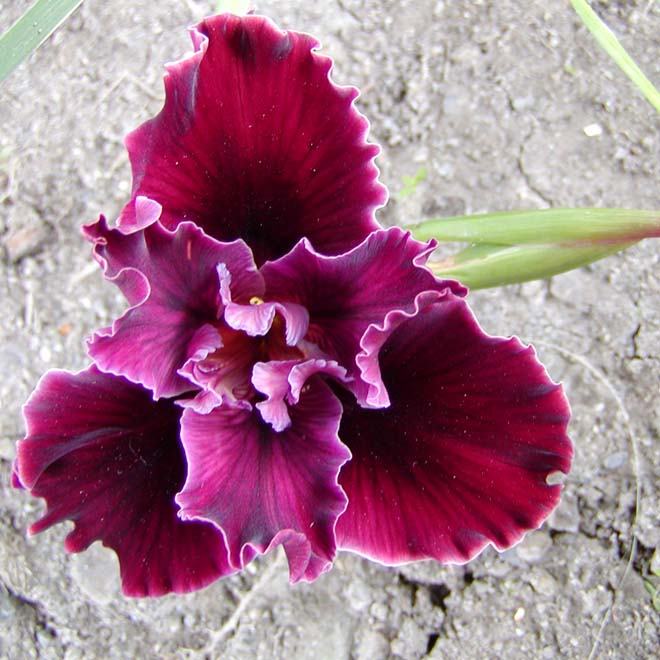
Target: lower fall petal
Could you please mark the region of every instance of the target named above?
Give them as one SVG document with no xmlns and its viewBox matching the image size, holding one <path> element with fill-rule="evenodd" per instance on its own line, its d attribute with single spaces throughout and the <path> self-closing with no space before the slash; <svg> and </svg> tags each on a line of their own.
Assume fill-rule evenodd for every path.
<svg viewBox="0 0 660 660">
<path fill-rule="evenodd" d="M 263 554 L 279 543 L 283 544 L 289 560 L 291 580 L 312 580 L 331 566 L 335 553 L 334 529 L 337 517 L 346 507 L 346 498 L 337 483 L 339 468 L 351 455 L 337 437 L 341 406 L 326 384 L 316 377 L 309 381 L 297 404 L 289 409 L 291 425 L 279 434 L 263 421 L 256 411 L 221 405 L 203 416 L 190 407 L 185 411 L 182 420 L 182 439 L 189 462 L 188 476 L 183 489 L 176 498 L 184 518 L 210 521 L 222 529 L 226 539 L 231 563 L 236 569 L 244 567 L 245 553 L 254 550 Z"/>
<path fill-rule="evenodd" d="M 418 296 L 414 313 L 391 313 L 382 327 L 371 327 L 362 342 L 377 353 L 382 377 L 390 397 L 391 407 L 379 410 L 363 410 L 350 395 L 339 392 L 344 406 L 340 435 L 354 457 L 341 471 L 340 482 L 350 502 L 337 524 L 338 545 L 389 565 L 427 558 L 459 563 L 468 561 L 490 543 L 500 550 L 519 542 L 525 532 L 538 527 L 558 503 L 560 486 L 545 482 L 550 473 L 569 471 L 573 448 L 565 433 L 570 411 L 560 386 L 552 382 L 530 347 L 525 347 L 517 339 L 490 337 L 481 330 L 464 301 L 449 294 L 443 298 L 426 293 Z"/>
<path fill-rule="evenodd" d="M 69 552 L 80 552 L 98 539 L 118 554 L 124 593 L 131 596 L 157 596 L 170 592 L 183 593 L 203 587 L 222 576 L 232 573 L 222 535 L 211 525 L 201 522 L 185 522 L 178 519 L 174 495 L 182 486 L 185 475 L 185 461 L 178 437 L 181 409 L 169 401 L 154 402 L 150 392 L 119 377 L 101 373 L 93 367 L 76 374 L 55 370 L 46 374 L 24 409 L 28 432 L 26 438 L 19 443 L 16 468 L 20 483 L 34 495 L 46 499 L 47 507 L 44 517 L 32 526 L 31 532 L 36 533 L 64 520 L 71 520 L 75 525 L 65 541 Z"/>
</svg>

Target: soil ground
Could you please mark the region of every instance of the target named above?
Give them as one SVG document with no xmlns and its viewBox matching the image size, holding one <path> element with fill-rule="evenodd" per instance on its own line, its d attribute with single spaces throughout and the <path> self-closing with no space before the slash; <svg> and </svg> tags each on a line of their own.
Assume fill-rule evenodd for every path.
<svg viewBox="0 0 660 660">
<path fill-rule="evenodd" d="M 660 276 L 658 242 L 648 241 L 593 266 L 544 281 L 471 294 L 471 302 L 484 328 L 493 334 L 515 334 L 534 344 L 554 379 L 563 381 L 573 410 L 571 432 L 577 455 L 559 508 L 552 518 L 515 548 L 500 555 L 490 549 L 466 566 L 442 566 L 432 562 L 387 569 L 345 553 L 332 571 L 313 584 L 289 587 L 281 556 L 264 557 L 245 572 L 195 594 L 137 601 L 121 597 L 115 555 L 97 544 L 81 556 L 64 554 L 64 525 L 28 539 L 25 528 L 38 517 L 43 504 L 8 486 L 10 467 L 23 426 L 20 408 L 42 373 L 51 366 L 74 370 L 87 366 L 83 339 L 124 307 L 113 286 L 103 282 L 78 229 L 102 212 L 114 218 L 129 193 L 130 177 L 122 136 L 157 111 L 163 101 L 162 65 L 190 50 L 185 27 L 213 11 L 212 1 L 86 0 L 60 31 L 2 85 L 0 100 L 0 351 L 0 658 L 294 658 L 320 660 L 398 658 L 653 658 L 660 647 L 660 619 L 642 582 L 652 564 L 660 570 Z M 386 225 L 441 215 L 553 206 L 660 208 L 660 119 L 601 51 L 564 1 L 335 0 L 323 3 L 265 0 L 257 7 L 283 27 L 313 33 L 335 60 L 334 80 L 362 88 L 359 108 L 372 120 L 372 139 L 384 147 L 378 162 L 392 199 L 379 218 Z M 660 3 L 631 0 L 593 3 L 656 85 L 660 85 Z M 31 3 L 26 0 L 0 1 L 0 28 L 5 28 Z M 405 178 L 425 167 L 427 175 L 410 196 L 401 195 Z"/>
</svg>

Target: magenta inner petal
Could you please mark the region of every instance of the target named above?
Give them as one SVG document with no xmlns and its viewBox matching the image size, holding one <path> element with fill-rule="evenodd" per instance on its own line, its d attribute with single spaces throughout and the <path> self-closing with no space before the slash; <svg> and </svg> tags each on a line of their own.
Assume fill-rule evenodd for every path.
<svg viewBox="0 0 660 660">
<path fill-rule="evenodd" d="M 290 392 L 290 386 L 288 378 L 292 368 L 296 365 L 298 361 L 272 361 L 268 362 L 259 362 L 254 365 L 252 376 L 252 383 L 257 390 L 267 396 L 266 400 L 257 403 L 256 407 L 259 411 L 264 422 L 270 424 L 276 432 L 281 432 L 291 425 L 287 402 L 287 397 Z"/>
<path fill-rule="evenodd" d="M 201 326 L 216 321 L 220 307 L 217 265 L 221 261 L 227 269 L 238 274 L 230 283 L 232 295 L 240 299 L 246 298 L 262 281 L 246 245 L 240 241 L 224 245 L 209 237 L 191 223 L 183 223 L 172 233 L 156 223 L 141 231 L 126 235 L 119 230 L 109 230 L 103 220 L 85 230 L 95 242 L 95 254 L 104 267 L 107 277 L 115 281 L 125 294 L 132 307 L 109 328 L 97 332 L 91 340 L 89 348 L 90 355 L 102 370 L 123 376 L 154 390 L 154 396 L 176 396 L 192 389 L 191 384 L 177 370 L 199 350 L 194 340 Z"/>
<path fill-rule="evenodd" d="M 307 339 L 317 345 L 326 356 L 337 360 L 354 380 L 350 387 L 361 403 L 376 407 L 387 406 L 387 395 L 383 387 L 377 388 L 381 395 L 367 398 L 370 383 L 362 381 L 362 372 L 357 366 L 356 357 L 361 351 L 361 339 L 370 324 L 382 324 L 387 314 L 394 310 L 414 311 L 415 296 L 421 291 L 452 291 L 458 295 L 465 295 L 466 289 L 456 282 L 436 279 L 424 265 L 434 245 L 421 243 L 411 238 L 410 234 L 397 227 L 372 233 L 362 244 L 345 254 L 331 257 L 318 254 L 307 241 L 302 241 L 287 255 L 276 261 L 265 264 L 261 270 L 266 283 L 266 295 L 268 299 L 296 302 L 308 310 L 310 323 Z"/>
<path fill-rule="evenodd" d="M 246 550 L 250 547 L 263 554 L 281 542 L 289 556 L 291 580 L 312 580 L 330 567 L 335 553 L 334 527 L 337 517 L 346 507 L 346 498 L 337 483 L 337 472 L 350 455 L 337 437 L 341 406 L 326 384 L 314 377 L 306 384 L 298 404 L 289 408 L 290 426 L 279 434 L 262 421 L 257 412 L 221 405 L 203 416 L 188 407 L 182 417 L 182 439 L 189 462 L 188 476 L 182 492 L 176 496 L 183 518 L 211 521 L 220 527 L 225 535 L 232 565 L 242 569 Z"/>
<path fill-rule="evenodd" d="M 212 351 L 198 351 L 196 355 L 189 359 L 178 372 L 204 391 L 191 402 L 191 406 L 201 413 L 209 412 L 220 401 L 231 403 L 251 396 L 252 388 L 250 380 L 253 365 L 259 358 L 260 343 L 243 332 L 224 327 L 220 331 L 221 345 Z M 212 396 L 205 396 L 208 391 Z"/>
<path fill-rule="evenodd" d="M 330 81 L 331 60 L 316 53 L 317 42 L 307 35 L 280 31 L 267 18 L 256 16 L 239 17 L 226 14 L 206 19 L 192 32 L 196 52 L 190 57 L 168 66 L 165 82 L 166 100 L 161 112 L 126 138 L 133 172 L 133 200 L 123 209 L 119 226 L 135 226 L 136 198 L 145 195 L 163 206 L 161 221 L 171 229 L 183 220 L 193 220 L 209 234 L 222 241 L 242 238 L 253 248 L 257 264 L 286 254 L 304 235 L 324 254 L 339 254 L 357 245 L 377 226 L 373 212 L 386 201 L 386 189 L 377 181 L 378 171 L 373 161 L 379 149 L 365 141 L 369 123 L 353 106 L 357 91 L 337 86 Z"/>
<path fill-rule="evenodd" d="M 324 374 L 332 377 L 341 383 L 346 381 L 346 370 L 335 362 L 318 359 L 302 361 L 298 360 L 259 362 L 254 365 L 252 376 L 252 382 L 256 390 L 267 396 L 266 400 L 256 404 L 256 408 L 260 411 L 263 420 L 272 426 L 276 432 L 282 431 L 291 424 L 287 404 L 297 404 L 307 381 L 315 374 Z"/>
<path fill-rule="evenodd" d="M 150 392 L 119 377 L 102 373 L 92 367 L 78 374 L 56 371 L 46 374 L 24 408 L 28 434 L 18 445 L 17 469 L 20 480 L 33 495 L 47 500 L 46 514 L 30 529 L 34 534 L 66 519 L 75 524 L 65 542 L 69 552 L 80 552 L 99 539 L 118 554 L 124 593 L 131 596 L 156 596 L 171 592 L 184 593 L 200 588 L 231 572 L 222 535 L 211 525 L 201 522 L 183 522 L 178 517 L 174 496 L 184 483 L 186 463 L 178 437 L 181 409 L 169 401 L 154 402 Z"/>
<path fill-rule="evenodd" d="M 237 330 L 242 330 L 251 336 L 264 336 L 271 330 L 277 314 L 280 314 L 285 324 L 285 341 L 290 346 L 295 346 L 306 334 L 309 324 L 309 315 L 306 309 L 300 305 L 293 303 L 266 303 L 260 300 L 255 303 L 244 305 L 231 302 L 226 307 L 224 317 L 226 323 L 231 327 Z"/>
<path fill-rule="evenodd" d="M 339 480 L 350 501 L 337 526 L 338 545 L 390 565 L 429 557 L 446 562 L 466 562 L 489 543 L 502 550 L 519 541 L 525 532 L 538 527 L 557 504 L 561 486 L 546 484 L 549 473 L 569 471 L 573 450 L 566 431 L 570 411 L 560 386 L 553 383 L 531 349 L 515 339 L 491 337 L 482 332 L 464 300 L 450 296 L 433 302 L 429 296 L 418 296 L 416 314 L 392 313 L 382 329 L 369 329 L 383 338 L 366 338 L 380 344 L 378 356 L 383 380 L 391 398 L 390 408 L 369 411 L 358 406 L 350 395 L 337 390 L 344 406 L 340 435 L 354 456 L 341 472 Z"/>
<path fill-rule="evenodd" d="M 131 223 L 124 223 L 121 230 L 125 233 L 131 233 L 144 229 L 160 219 L 162 212 L 162 207 L 159 203 L 144 196 L 137 196 L 134 200 L 134 210 Z"/>
</svg>

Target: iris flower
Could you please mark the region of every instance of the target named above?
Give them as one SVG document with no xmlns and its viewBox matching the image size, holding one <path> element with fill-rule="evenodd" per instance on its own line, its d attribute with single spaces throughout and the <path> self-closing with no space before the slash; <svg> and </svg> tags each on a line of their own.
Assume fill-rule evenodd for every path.
<svg viewBox="0 0 660 660">
<path fill-rule="evenodd" d="M 417 242 L 400 228 L 380 229 L 373 213 L 387 198 L 374 163 L 378 148 L 366 142 L 367 121 L 353 108 L 356 90 L 334 86 L 328 76 L 332 62 L 314 52 L 318 44 L 307 35 L 280 31 L 265 17 L 224 15 L 207 19 L 191 31 L 195 53 L 167 68 L 165 108 L 127 138 L 134 178 L 133 195 L 113 228 L 102 218 L 83 229 L 108 280 L 119 287 L 130 305 L 124 314 L 89 340 L 90 368 L 76 374 L 56 370 L 46 374 L 24 408 L 28 435 L 19 443 L 14 480 L 47 503 L 46 515 L 30 529 L 35 533 L 63 520 L 74 522 L 65 547 L 77 553 L 99 539 L 118 554 L 124 593 L 139 596 L 191 591 L 239 570 L 256 557 L 282 544 L 289 562 L 291 581 L 311 581 L 330 568 L 338 550 L 349 550 L 389 566 L 427 558 L 456 563 L 468 561 L 489 544 L 504 550 L 542 523 L 559 501 L 560 486 L 547 483 L 550 474 L 569 471 L 573 447 L 565 434 L 570 411 L 560 386 L 552 382 L 532 350 L 515 338 L 491 337 L 482 331 L 464 300 L 467 291 L 459 283 L 435 278 L 425 264 L 436 244 Z"/>
</svg>

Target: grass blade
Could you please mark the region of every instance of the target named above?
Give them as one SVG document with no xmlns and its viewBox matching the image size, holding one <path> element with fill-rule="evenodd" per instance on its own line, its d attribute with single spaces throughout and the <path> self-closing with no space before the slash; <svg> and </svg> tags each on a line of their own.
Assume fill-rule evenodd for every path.
<svg viewBox="0 0 660 660">
<path fill-rule="evenodd" d="M 13 70 L 45 41 L 66 18 L 81 4 L 83 0 L 37 0 L 34 5 L 23 14 L 0 38 L 0 81 L 4 80 Z"/>
<path fill-rule="evenodd" d="M 654 107 L 660 113 L 660 93 L 653 85 L 625 50 L 614 34 L 590 7 L 586 0 L 571 0 L 571 4 L 583 22 L 604 50 L 621 69 Z"/>
</svg>

